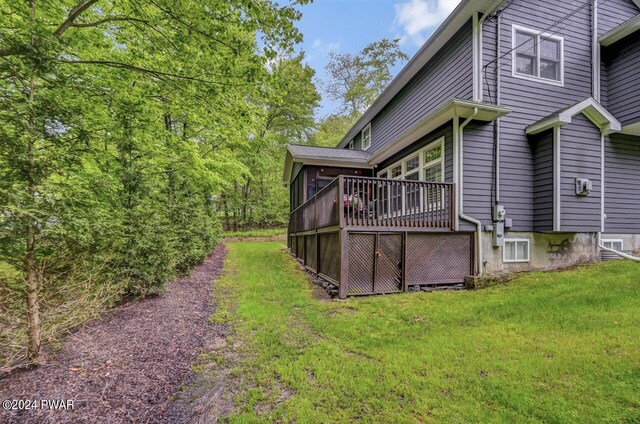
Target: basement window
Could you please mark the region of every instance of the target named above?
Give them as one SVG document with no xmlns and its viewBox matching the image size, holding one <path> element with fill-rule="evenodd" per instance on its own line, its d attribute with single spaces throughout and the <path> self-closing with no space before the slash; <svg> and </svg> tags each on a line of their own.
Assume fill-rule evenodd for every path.
<svg viewBox="0 0 640 424">
<path fill-rule="evenodd" d="M 618 251 L 622 251 L 623 249 L 623 240 L 619 239 L 606 239 L 608 240 L 602 239 L 602 244 L 604 247 Z"/>
<path fill-rule="evenodd" d="M 503 253 L 503 262 L 508 263 L 525 263 L 530 261 L 530 241 L 527 239 L 506 239 L 504 244 Z"/>
</svg>

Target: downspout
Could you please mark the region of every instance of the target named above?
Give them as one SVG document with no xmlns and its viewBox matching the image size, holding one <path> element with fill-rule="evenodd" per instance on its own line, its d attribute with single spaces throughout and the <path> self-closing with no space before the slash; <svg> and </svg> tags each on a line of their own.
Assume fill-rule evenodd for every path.
<svg viewBox="0 0 640 424">
<path fill-rule="evenodd" d="M 592 78 L 592 96 L 597 102 L 601 101 L 600 93 L 601 89 L 600 84 L 601 84 L 600 77 L 601 70 L 600 69 L 601 64 L 600 61 L 600 48 L 598 40 L 598 0 L 593 0 L 592 5 Z"/>
<path fill-rule="evenodd" d="M 483 268 L 482 260 L 483 256 L 482 237 L 482 222 L 464 214 L 464 173 L 463 169 L 464 159 L 464 128 L 477 116 L 479 111 L 477 107 L 475 107 L 471 116 L 468 117 L 463 123 L 459 125 L 457 139 L 458 137 L 458 145 L 457 154 L 459 175 L 458 180 L 458 197 L 459 201 L 458 206 L 459 214 L 459 218 L 472 223 L 476 226 L 476 274 L 481 276 Z"/>
<path fill-rule="evenodd" d="M 497 118 L 495 122 L 495 142 L 496 146 L 495 157 L 495 192 L 496 196 L 495 201 L 496 205 L 500 203 L 500 118 Z M 496 105 L 499 106 L 501 101 L 500 68 L 500 51 L 501 19 L 501 15 L 498 13 L 496 17 Z"/>
</svg>

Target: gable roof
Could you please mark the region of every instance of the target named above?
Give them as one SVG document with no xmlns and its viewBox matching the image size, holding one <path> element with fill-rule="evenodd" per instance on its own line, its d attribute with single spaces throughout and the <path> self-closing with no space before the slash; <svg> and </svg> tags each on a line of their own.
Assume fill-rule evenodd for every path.
<svg viewBox="0 0 640 424">
<path fill-rule="evenodd" d="M 558 111 L 526 127 L 526 133 L 529 135 L 537 134 L 558 125 L 565 125 L 571 123 L 573 117 L 580 113 L 583 114 L 597 126 L 601 128 L 607 134 L 621 130 L 621 123 L 612 115 L 599 103 L 591 97 Z"/>
<path fill-rule="evenodd" d="M 501 4 L 504 0 L 462 0 L 456 8 L 439 27 L 392 81 L 378 98 L 374 102 L 347 133 L 336 147 L 342 148 L 358 134 L 400 91 L 434 56 L 473 16 L 474 12 L 490 12 Z"/>
<path fill-rule="evenodd" d="M 372 167 L 368 162 L 372 156 L 370 153 L 361 150 L 341 149 L 329 147 L 325 147 L 304 145 L 296 145 L 288 144 L 285 162 L 285 167 L 283 177 L 283 184 L 288 185 L 290 181 L 294 162 L 307 165 L 334 166 L 369 169 Z"/>
</svg>

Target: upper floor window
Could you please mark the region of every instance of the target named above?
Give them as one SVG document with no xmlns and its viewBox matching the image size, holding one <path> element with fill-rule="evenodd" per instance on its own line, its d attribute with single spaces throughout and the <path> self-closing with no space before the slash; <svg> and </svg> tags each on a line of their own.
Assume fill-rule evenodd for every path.
<svg viewBox="0 0 640 424">
<path fill-rule="evenodd" d="M 371 125 L 370 123 L 362 130 L 361 135 L 361 144 L 362 150 L 368 150 L 371 145 Z"/>
<path fill-rule="evenodd" d="M 354 142 L 353 140 L 349 142 L 348 145 L 348 149 L 349 149 L 353 150 L 354 148 Z"/>
<path fill-rule="evenodd" d="M 563 50 L 564 38 L 513 25 L 513 75 L 522 78 L 536 80 L 557 85 L 563 85 L 564 59 Z"/>
</svg>

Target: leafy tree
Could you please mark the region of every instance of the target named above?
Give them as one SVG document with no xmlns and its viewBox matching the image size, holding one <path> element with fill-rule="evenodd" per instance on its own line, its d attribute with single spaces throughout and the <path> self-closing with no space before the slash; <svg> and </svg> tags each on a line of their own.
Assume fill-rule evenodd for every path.
<svg viewBox="0 0 640 424">
<path fill-rule="evenodd" d="M 0 32 L 0 258 L 23 276 L 29 339 L 27 350 L 30 361 L 37 361 L 41 343 L 41 292 L 49 283 L 82 274 L 75 271 L 101 268 L 99 284 L 107 284 L 121 278 L 127 281 L 130 294 L 156 293 L 173 274 L 186 271 L 205 256 L 215 241 L 217 222 L 212 200 L 231 180 L 238 181 L 249 168 L 238 152 L 252 151 L 256 142 L 254 116 L 261 104 L 247 99 L 263 99 L 274 93 L 263 90 L 273 76 L 264 66 L 281 52 L 289 52 L 302 36 L 291 23 L 301 16 L 295 7 L 308 1 L 299 0 L 285 7 L 267 0 L 222 0 L 206 2 L 191 0 L 158 0 L 121 2 L 112 0 L 62 0 L 54 2 L 35 0 L 0 0 L 0 13 L 4 20 Z M 302 125 L 282 115 L 282 125 Z"/>
<path fill-rule="evenodd" d="M 391 69 L 397 64 L 407 60 L 408 56 L 399 49 L 399 39 L 390 40 L 385 38 L 379 41 L 370 44 L 357 54 L 331 52 L 329 64 L 325 67 L 330 78 L 324 83 L 324 88 L 330 98 L 340 102 L 342 107 L 342 112 L 352 116 L 358 116 L 364 112 L 382 92 L 392 79 Z"/>
<path fill-rule="evenodd" d="M 269 76 L 258 95 L 252 99 L 254 104 L 261 112 L 255 116 L 248 149 L 241 149 L 238 154 L 246 168 L 241 178 L 231 182 L 222 197 L 222 207 L 225 212 L 225 221 L 228 227 L 235 230 L 241 227 L 284 225 L 288 218 L 288 193 L 281 183 L 282 166 L 286 144 L 307 142 L 315 129 L 314 112 L 318 105 L 320 97 L 313 81 L 315 71 L 304 63 L 304 54 L 293 57 L 282 55 L 269 63 Z"/>
<path fill-rule="evenodd" d="M 335 114 L 331 114 L 320 120 L 317 126 L 317 130 L 313 135 L 310 141 L 311 144 L 320 146 L 333 147 L 337 145 L 352 126 L 356 123 L 357 117 L 351 115 Z"/>
</svg>

